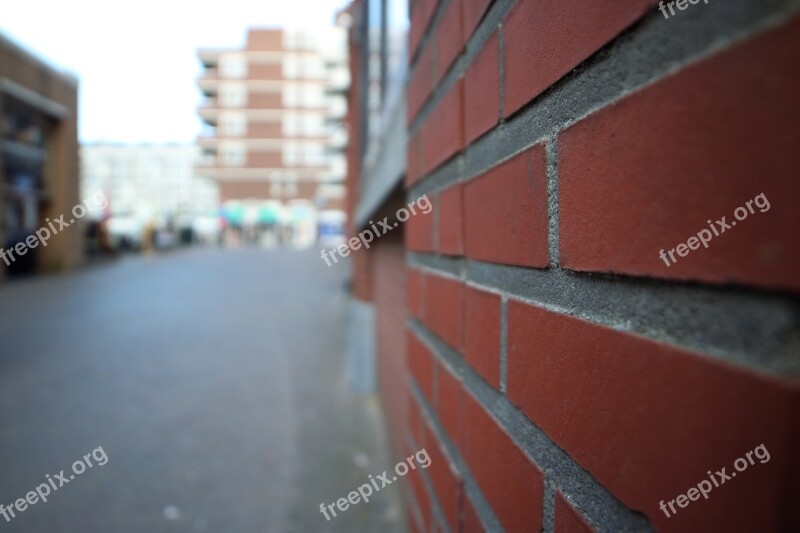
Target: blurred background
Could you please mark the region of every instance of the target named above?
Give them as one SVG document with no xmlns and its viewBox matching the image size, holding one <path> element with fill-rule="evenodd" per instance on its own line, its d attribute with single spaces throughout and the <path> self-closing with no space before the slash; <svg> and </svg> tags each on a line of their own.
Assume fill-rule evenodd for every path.
<svg viewBox="0 0 800 533">
<path fill-rule="evenodd" d="M 215 531 L 404 530 L 398 487 L 386 488 L 371 504 L 355 506 L 329 524 L 319 512 L 320 504 L 334 502 L 391 465 L 371 367 L 346 356 L 347 261 L 328 269 L 318 251 L 344 243 L 348 93 L 351 83 L 347 31 L 354 22 L 343 0 L 304 0 L 286 3 L 237 1 L 209 4 L 181 1 L 116 4 L 80 0 L 72 2 L 0 3 L 0 245 L 14 254 L 0 265 L 0 500 L 7 506 L 99 445 L 110 460 L 8 522 L 0 517 L 0 529 L 18 531 Z M 393 0 L 384 4 L 392 18 L 390 69 L 403 63 L 408 23 L 408 3 Z M 23 254 L 12 251 L 62 215 L 71 224 Z M 80 220 L 71 211 L 79 204 L 87 208 Z"/>
<path fill-rule="evenodd" d="M 800 254 L 799 227 L 800 125 L 800 3 L 796 0 L 728 0 L 721 2 L 634 0 L 331 0 L 101 3 L 94 0 L 24 2 L 0 0 L 0 530 L 90 532 L 420 531 L 443 532 L 797 531 L 800 523 Z M 431 460 L 357 504 L 347 504 L 351 492 L 423 448 Z M 100 447 L 108 457 L 34 505 L 29 492 Z M 711 470 L 741 473 L 699 501 L 690 490 Z M 392 229 L 362 248 L 354 236 L 378 225 Z M 424 197 L 431 208 L 402 219 L 398 211 Z M 771 459 L 740 464 L 760 445 Z"/>
</svg>

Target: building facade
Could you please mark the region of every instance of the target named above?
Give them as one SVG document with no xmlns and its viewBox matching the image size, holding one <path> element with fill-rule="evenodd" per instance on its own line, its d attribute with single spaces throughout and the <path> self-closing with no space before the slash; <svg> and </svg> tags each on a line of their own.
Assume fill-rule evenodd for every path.
<svg viewBox="0 0 800 533">
<path fill-rule="evenodd" d="M 378 113 L 369 99 L 376 80 L 385 79 L 386 38 L 370 38 L 377 22 L 380 33 L 388 32 L 387 0 L 357 0 L 343 13 L 350 26 L 352 85 L 348 121 L 358 143 L 349 148 L 351 237 L 424 195 L 434 204 L 430 215 L 416 215 L 350 256 L 352 269 L 349 357 L 374 367 L 397 461 L 424 447 L 432 458 L 431 467 L 410 472 L 404 491 L 411 531 L 788 531 L 800 528 L 800 432 L 800 324 L 797 313 L 800 284 L 800 246 L 795 235 L 800 215 L 793 202 L 800 195 L 799 112 L 800 13 L 795 3 L 733 0 L 723 3 L 681 2 L 660 8 L 658 1 L 412 0 L 409 7 L 409 67 L 402 104 L 381 96 Z M 374 136 L 375 116 L 387 116 Z"/>
<path fill-rule="evenodd" d="M 146 222 L 152 219 L 174 219 L 217 216 L 219 212 L 219 196 L 216 183 L 209 178 L 195 175 L 195 166 L 201 152 L 196 145 L 168 144 L 141 144 L 89 143 L 81 145 L 81 188 L 88 193 L 101 190 L 108 200 L 108 206 L 104 211 L 103 216 L 130 217 Z"/>
<path fill-rule="evenodd" d="M 49 220 L 68 214 L 80 202 L 78 168 L 77 111 L 78 82 L 74 77 L 50 66 L 0 34 L 0 247 L 9 251 L 24 242 Z M 13 262 L 0 261 L 0 279 L 8 274 L 42 271 L 60 271 L 72 269 L 83 261 L 83 237 L 80 225 L 67 229 L 50 239 L 46 246 L 29 247 L 23 255 L 18 254 Z"/>
<path fill-rule="evenodd" d="M 246 44 L 242 49 L 198 51 L 205 71 L 197 83 L 206 98 L 198 110 L 205 127 L 197 142 L 203 152 L 197 168 L 198 175 L 210 177 L 218 183 L 225 216 L 230 225 L 241 230 L 287 225 L 300 233 L 316 232 L 316 213 L 323 210 L 343 210 L 344 204 L 346 162 L 343 152 L 349 137 L 341 123 L 346 111 L 345 91 L 349 85 L 344 33 L 339 28 L 315 32 L 286 29 L 252 29 L 248 32 Z"/>
</svg>

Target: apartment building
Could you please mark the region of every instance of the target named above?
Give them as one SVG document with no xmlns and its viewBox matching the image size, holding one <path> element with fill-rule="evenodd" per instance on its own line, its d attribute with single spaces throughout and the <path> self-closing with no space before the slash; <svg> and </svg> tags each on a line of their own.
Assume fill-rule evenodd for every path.
<svg viewBox="0 0 800 533">
<path fill-rule="evenodd" d="M 10 250 L 28 238 L 49 219 L 54 219 L 69 212 L 79 201 L 77 126 L 77 106 L 78 83 L 74 77 L 46 63 L 0 33 L 0 247 Z M 50 240 L 46 247 L 31 248 L 8 264 L 0 260 L 0 280 L 7 275 L 45 270 L 52 271 L 67 270 L 80 264 L 83 258 L 83 237 L 81 227 L 77 225 Z"/>
<path fill-rule="evenodd" d="M 204 49 L 197 52 L 205 72 L 197 82 L 205 98 L 198 111 L 205 126 L 198 140 L 202 153 L 197 168 L 198 175 L 210 177 L 218 183 L 225 218 L 231 229 L 256 237 L 263 231 L 283 226 L 290 229 L 291 235 L 313 243 L 319 211 L 343 210 L 344 203 L 346 163 L 343 151 L 349 135 L 341 124 L 346 112 L 345 92 L 350 84 L 344 30 L 332 28 L 315 32 L 287 29 L 249 29 L 244 49 Z"/>
</svg>

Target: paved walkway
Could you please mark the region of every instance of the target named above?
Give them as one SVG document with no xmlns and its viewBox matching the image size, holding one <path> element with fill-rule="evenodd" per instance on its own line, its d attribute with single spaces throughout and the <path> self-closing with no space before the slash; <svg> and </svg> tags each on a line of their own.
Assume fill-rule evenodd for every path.
<svg viewBox="0 0 800 533">
<path fill-rule="evenodd" d="M 109 459 L 106 465 L 93 467 L 7 523 L 0 515 L 0 531 L 129 532 L 400 531 L 399 487 L 388 487 L 368 504 L 358 504 L 329 523 L 319 514 L 319 504 L 344 497 L 372 474 L 391 468 L 375 398 L 354 398 L 344 381 L 344 268 L 327 268 L 315 252 L 210 249 L 125 259 L 62 276 L 13 281 L 0 286 L 0 503 L 8 505 L 46 481 L 45 474 L 70 473 L 72 463 L 101 445 Z"/>
</svg>

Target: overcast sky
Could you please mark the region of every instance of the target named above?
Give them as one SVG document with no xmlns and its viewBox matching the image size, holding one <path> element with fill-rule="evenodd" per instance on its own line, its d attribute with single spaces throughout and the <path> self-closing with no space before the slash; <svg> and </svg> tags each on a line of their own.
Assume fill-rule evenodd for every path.
<svg viewBox="0 0 800 533">
<path fill-rule="evenodd" d="M 195 51 L 202 47 L 241 47 L 244 43 L 247 28 L 284 25 L 314 27 L 333 25 L 334 12 L 348 2 L 344 0 L 139 0 L 135 2 L 86 0 L 0 0 L 0 29 L 5 35 L 57 67 L 73 72 L 80 79 L 79 128 L 81 141 L 160 142 L 192 142 L 201 128 L 195 110 L 201 96 L 194 82 L 201 70 Z"/>
</svg>

